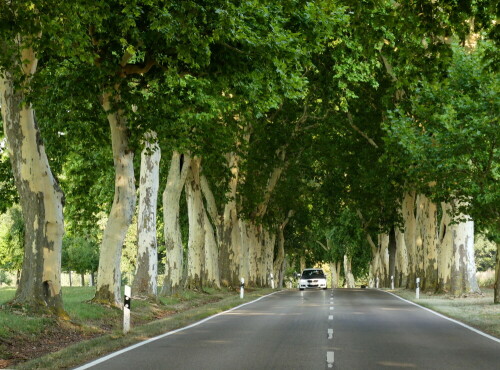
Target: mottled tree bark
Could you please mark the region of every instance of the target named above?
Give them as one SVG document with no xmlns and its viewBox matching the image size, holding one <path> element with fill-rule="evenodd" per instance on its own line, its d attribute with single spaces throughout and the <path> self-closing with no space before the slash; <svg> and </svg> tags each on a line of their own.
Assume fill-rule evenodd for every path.
<svg viewBox="0 0 500 370">
<path fill-rule="evenodd" d="M 127 125 L 123 111 L 114 109 L 113 103 L 120 99 L 118 95 L 114 96 L 107 91 L 103 96 L 103 107 L 106 112 L 111 131 L 112 145 L 115 173 L 115 191 L 113 203 L 106 227 L 104 231 L 101 245 L 97 281 L 96 293 L 93 301 L 99 303 L 121 307 L 121 273 L 120 266 L 123 244 L 128 229 L 131 223 L 135 208 L 136 200 L 134 169 L 133 162 L 134 154 L 129 146 Z"/>
<path fill-rule="evenodd" d="M 344 266 L 345 286 L 347 288 L 355 288 L 355 281 L 354 277 L 352 273 L 351 264 L 351 258 L 346 255 L 344 255 Z"/>
<path fill-rule="evenodd" d="M 448 292 L 455 296 L 459 296 L 466 293 L 475 292 L 480 292 L 476 278 L 476 271 L 474 253 L 474 224 L 472 220 L 460 222 L 453 222 L 451 215 L 453 205 L 448 203 L 442 203 L 443 213 L 441 224 L 440 246 L 441 252 L 440 270 L 439 272 L 440 290 Z M 460 214 L 460 218 L 468 218 L 465 216 Z"/>
<path fill-rule="evenodd" d="M 205 211 L 203 205 L 200 181 L 200 159 L 195 157 L 191 160 L 190 169 L 186 179 L 185 190 L 187 203 L 189 224 L 188 250 L 187 265 L 187 277 L 185 285 L 186 289 L 203 289 L 203 279 L 205 267 L 205 228 L 204 224 L 205 218 Z"/>
<path fill-rule="evenodd" d="M 496 260 L 495 273 L 494 294 L 494 303 L 499 304 L 500 304 L 500 243 L 498 242 L 495 244 L 497 245 Z"/>
<path fill-rule="evenodd" d="M 395 231 L 397 255 L 397 278 L 395 281 L 395 286 L 400 287 L 406 287 L 407 285 L 408 273 L 409 269 L 408 262 L 408 253 L 405 242 L 404 233 L 397 229 Z"/>
<path fill-rule="evenodd" d="M 62 303 L 61 280 L 61 252 L 64 229 L 63 218 L 63 193 L 59 187 L 51 171 L 32 107 L 26 103 L 22 87 L 15 88 L 14 77 L 11 71 L 5 71 L 0 76 L 0 101 L 4 128 L 16 186 L 18 191 L 25 225 L 24 248 L 24 260 L 20 279 L 14 302 L 19 304 L 31 306 L 33 309 L 65 316 Z M 21 49 L 21 58 L 16 67 L 29 80 L 37 69 L 37 59 L 32 49 Z"/>
<path fill-rule="evenodd" d="M 190 156 L 181 154 L 175 151 L 172 154 L 171 161 L 166 184 L 163 194 L 164 237 L 165 239 L 166 255 L 165 274 L 162 291 L 161 293 L 165 295 L 173 294 L 183 288 L 183 249 L 181 232 L 179 222 L 180 199 L 185 182 L 189 169 L 191 160 Z"/>
<path fill-rule="evenodd" d="M 408 263 L 408 275 L 406 287 L 408 289 L 415 289 L 416 285 L 416 266 L 417 262 L 416 251 L 416 200 L 416 195 L 414 191 L 405 194 L 402 205 L 402 214 L 404 222 L 404 241 L 407 249 Z"/>
<path fill-rule="evenodd" d="M 156 134 L 150 133 L 145 135 L 144 148 L 141 154 L 140 183 L 139 188 L 138 226 L 137 240 L 138 246 L 136 268 L 135 275 L 132 287 L 132 295 L 137 296 L 156 297 L 157 293 L 158 258 L 157 254 L 157 234 L 156 221 L 159 183 L 159 165 L 161 156 L 161 152 L 156 139 Z"/>
<path fill-rule="evenodd" d="M 235 287 L 239 286 L 240 278 L 240 259 L 241 237 L 236 200 L 236 194 L 239 174 L 238 161 L 238 156 L 234 153 L 229 156 L 228 162 L 232 175 L 229 185 L 229 190 L 227 194 L 228 201 L 225 205 L 222 219 L 219 258 L 219 265 L 221 281 L 221 285 Z"/>
</svg>

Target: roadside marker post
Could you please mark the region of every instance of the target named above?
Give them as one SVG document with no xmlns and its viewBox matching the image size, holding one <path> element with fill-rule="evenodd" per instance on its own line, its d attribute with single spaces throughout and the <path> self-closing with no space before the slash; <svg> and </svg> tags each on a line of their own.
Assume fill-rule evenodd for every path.
<svg viewBox="0 0 500 370">
<path fill-rule="evenodd" d="M 131 298 L 131 287 L 127 285 L 126 284 L 124 291 L 124 305 L 123 312 L 124 310 L 123 326 L 123 334 L 127 334 L 130 329 L 130 320 Z"/>
<path fill-rule="evenodd" d="M 271 284 L 271 288 L 274 289 L 275 287 L 274 282 L 274 278 L 272 272 L 270 275 Z"/>
<path fill-rule="evenodd" d="M 378 290 L 379 286 L 379 277 L 377 277 L 376 280 L 376 287 Z"/>
<path fill-rule="evenodd" d="M 391 275 L 391 289 L 394 290 L 394 277 L 395 276 Z"/>
<path fill-rule="evenodd" d="M 419 299 L 419 294 L 420 288 L 419 286 L 420 282 L 420 278 L 416 278 L 416 299 Z"/>
<path fill-rule="evenodd" d="M 240 298 L 243 299 L 244 297 L 244 278 L 241 278 L 240 293 Z"/>
</svg>

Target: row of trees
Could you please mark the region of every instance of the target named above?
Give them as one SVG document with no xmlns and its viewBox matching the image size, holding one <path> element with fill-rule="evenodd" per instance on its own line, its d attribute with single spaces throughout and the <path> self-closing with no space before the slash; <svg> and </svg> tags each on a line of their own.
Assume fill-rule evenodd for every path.
<svg viewBox="0 0 500 370">
<path fill-rule="evenodd" d="M 282 280 L 287 255 L 304 255 L 304 246 L 330 231 L 317 259 L 335 259 L 335 246 L 353 250 L 342 254 L 355 256 L 353 240 L 378 234 L 402 224 L 399 209 L 405 192 L 414 191 L 468 207 L 465 213 L 481 219 L 488 230 L 494 230 L 496 198 L 488 198 L 494 212 L 481 214 L 487 203 L 476 203 L 464 182 L 448 181 L 455 165 L 464 163 L 446 143 L 432 139 L 447 122 L 458 122 L 462 115 L 435 121 L 429 111 L 418 111 L 422 86 L 440 86 L 453 54 L 449 40 L 470 35 L 473 16 L 477 29 L 490 27 L 492 12 L 487 6 L 462 8 L 444 1 L 420 3 L 300 1 L 271 2 L 263 1 L 184 1 L 173 4 L 156 1 L 108 1 L 97 4 L 80 1 L 68 4 L 48 1 L 1 2 L 1 69 L 0 89 L 4 129 L 25 225 L 25 244 L 23 268 L 15 302 L 62 311 L 60 280 L 63 232 L 101 242 L 95 302 L 120 306 L 121 256 L 126 233 L 137 211 L 137 258 L 134 294 L 157 295 L 158 234 L 165 244 L 165 274 L 161 294 L 171 294 L 181 289 L 238 284 L 241 276 L 250 284 L 267 285 L 270 273 Z M 485 169 L 486 182 L 479 195 L 498 194 L 498 142 L 497 117 L 493 116 L 483 124 L 491 129 L 483 134 L 492 138 L 490 167 Z M 104 213 L 106 222 L 102 236 L 95 230 Z M 435 151 L 435 161 L 424 161 L 427 150 Z M 437 162 L 446 163 L 446 171 L 436 170 Z M 490 67 L 482 62 L 481 69 L 486 77 Z M 136 212 L 136 183 L 140 197 Z M 366 250 L 360 251 L 359 260 L 366 259 Z M 499 107 L 493 94 L 492 109 Z"/>
</svg>

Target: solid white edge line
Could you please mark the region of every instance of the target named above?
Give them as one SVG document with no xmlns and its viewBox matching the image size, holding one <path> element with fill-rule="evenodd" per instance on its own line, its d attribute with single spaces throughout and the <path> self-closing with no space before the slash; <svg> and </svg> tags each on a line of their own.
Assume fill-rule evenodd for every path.
<svg viewBox="0 0 500 370">
<path fill-rule="evenodd" d="M 155 337 L 149 339 L 135 344 L 112 353 L 103 357 L 97 359 L 91 362 L 73 369 L 75 370 L 82 370 L 87 369 L 104 362 L 112 358 L 134 349 L 149 343 L 180 332 L 197 326 L 206 322 L 216 317 L 238 309 L 242 307 L 256 302 L 279 292 L 281 291 L 277 291 L 258 298 L 254 300 L 237 306 L 225 311 L 213 315 L 189 325 L 178 329 L 173 330 Z"/>
<path fill-rule="evenodd" d="M 444 315 L 411 301 L 405 299 L 393 293 L 387 291 L 381 290 L 382 291 L 400 299 L 406 302 L 421 308 L 435 315 L 445 319 L 459 325 L 476 333 L 494 341 L 498 343 L 500 343 L 500 339 L 488 334 L 461 322 L 457 320 L 448 317 Z"/>
</svg>

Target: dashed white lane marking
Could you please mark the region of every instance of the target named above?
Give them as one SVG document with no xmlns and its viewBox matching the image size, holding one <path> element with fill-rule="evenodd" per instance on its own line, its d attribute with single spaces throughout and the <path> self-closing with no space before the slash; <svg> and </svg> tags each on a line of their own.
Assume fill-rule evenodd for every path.
<svg viewBox="0 0 500 370">
<path fill-rule="evenodd" d="M 334 309 L 333 305 L 331 308 L 330 306 L 330 310 L 334 310 Z"/>
<path fill-rule="evenodd" d="M 228 313 L 266 298 L 279 292 L 277 291 L 258 298 L 254 300 L 240 305 L 227 310 L 208 317 L 199 321 L 184 327 L 174 330 L 168 332 L 133 345 L 112 353 L 108 355 L 76 368 L 74 370 L 84 370 L 99 364 L 119 355 L 149 343 L 163 338 L 188 329 L 195 327 L 217 317 Z"/>
<path fill-rule="evenodd" d="M 331 329 L 328 329 L 328 339 L 333 339 L 333 329 L 329 328 Z"/>
<path fill-rule="evenodd" d="M 328 320 L 333 320 L 333 315 L 329 315 L 328 318 Z"/>
<path fill-rule="evenodd" d="M 328 351 L 327 354 L 327 360 L 328 368 L 333 368 L 334 360 L 334 352 L 332 351 Z"/>
</svg>

